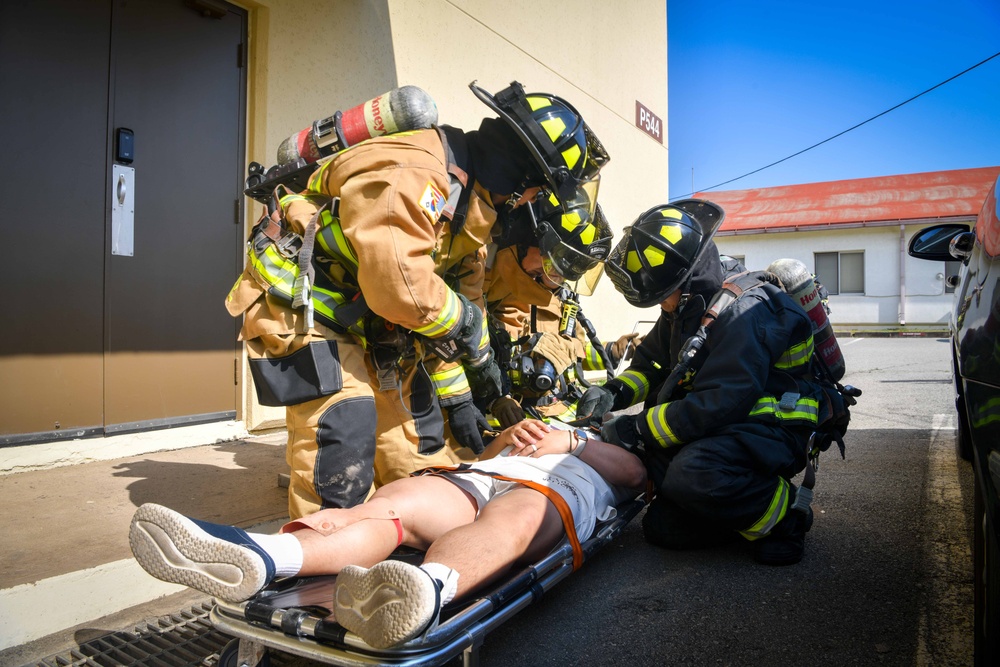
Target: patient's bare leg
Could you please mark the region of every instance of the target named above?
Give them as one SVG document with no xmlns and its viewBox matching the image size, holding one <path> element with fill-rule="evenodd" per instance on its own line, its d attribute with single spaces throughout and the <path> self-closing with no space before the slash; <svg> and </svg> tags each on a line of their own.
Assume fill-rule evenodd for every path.
<svg viewBox="0 0 1000 667">
<path fill-rule="evenodd" d="M 519 487 L 490 501 L 475 521 L 455 528 L 440 536 L 428 549 L 424 561 L 444 564 L 460 573 L 456 597 L 460 597 L 485 584 L 493 582 L 516 563 L 534 561 L 547 554 L 564 534 L 562 521 L 554 505 L 542 494 L 526 487 Z"/>
<path fill-rule="evenodd" d="M 304 527 L 291 533 L 300 541 L 303 549 L 303 564 L 299 574 L 304 576 L 337 573 L 346 565 L 353 564 L 368 567 L 387 558 L 400 543 L 399 526 L 402 530 L 402 544 L 424 550 L 443 535 L 475 520 L 477 508 L 475 503 L 467 493 L 447 480 L 436 476 L 420 476 L 397 480 L 380 488 L 366 504 L 352 508 L 322 510 L 309 519 L 315 528 Z"/>
</svg>

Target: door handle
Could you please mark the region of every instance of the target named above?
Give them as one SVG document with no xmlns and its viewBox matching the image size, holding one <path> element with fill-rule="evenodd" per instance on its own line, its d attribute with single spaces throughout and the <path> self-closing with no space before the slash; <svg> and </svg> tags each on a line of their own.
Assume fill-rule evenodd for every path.
<svg viewBox="0 0 1000 667">
<path fill-rule="evenodd" d="M 124 174 L 119 174 L 119 177 L 116 190 L 119 205 L 124 205 L 127 193 L 127 185 L 126 180 Z"/>
</svg>

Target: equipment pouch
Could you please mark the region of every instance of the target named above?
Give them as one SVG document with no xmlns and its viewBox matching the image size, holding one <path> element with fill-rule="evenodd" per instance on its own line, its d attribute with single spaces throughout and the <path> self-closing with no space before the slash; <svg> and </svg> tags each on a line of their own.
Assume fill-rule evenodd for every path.
<svg viewBox="0 0 1000 667">
<path fill-rule="evenodd" d="M 266 406 L 292 406 L 335 393 L 343 387 L 343 381 L 337 341 L 315 341 L 285 357 L 267 357 L 249 360 L 251 374 L 255 383 L 259 404 Z"/>
</svg>

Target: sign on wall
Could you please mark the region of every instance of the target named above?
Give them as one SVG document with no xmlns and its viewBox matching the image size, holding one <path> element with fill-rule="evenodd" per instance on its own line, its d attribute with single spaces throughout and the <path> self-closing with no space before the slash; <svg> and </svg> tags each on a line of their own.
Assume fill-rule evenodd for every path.
<svg viewBox="0 0 1000 667">
<path fill-rule="evenodd" d="M 635 124 L 638 128 L 652 137 L 662 144 L 663 140 L 662 134 L 663 126 L 661 119 L 637 100 L 636 103 L 635 120 Z"/>
</svg>

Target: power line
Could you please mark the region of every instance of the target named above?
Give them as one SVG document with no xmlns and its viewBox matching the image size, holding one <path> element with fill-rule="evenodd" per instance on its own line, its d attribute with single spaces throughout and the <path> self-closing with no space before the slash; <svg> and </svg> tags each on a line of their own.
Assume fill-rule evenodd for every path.
<svg viewBox="0 0 1000 667">
<path fill-rule="evenodd" d="M 1000 51 L 987 58 L 910 98 L 868 119 L 819 142 L 781 159 L 742 175 L 700 190 L 693 190 L 692 182 L 692 192 L 675 199 L 691 196 L 696 192 L 703 192 L 723 186 L 774 166 L 804 153 L 839 137 L 899 108 L 973 70 L 1000 55 Z"/>
</svg>

